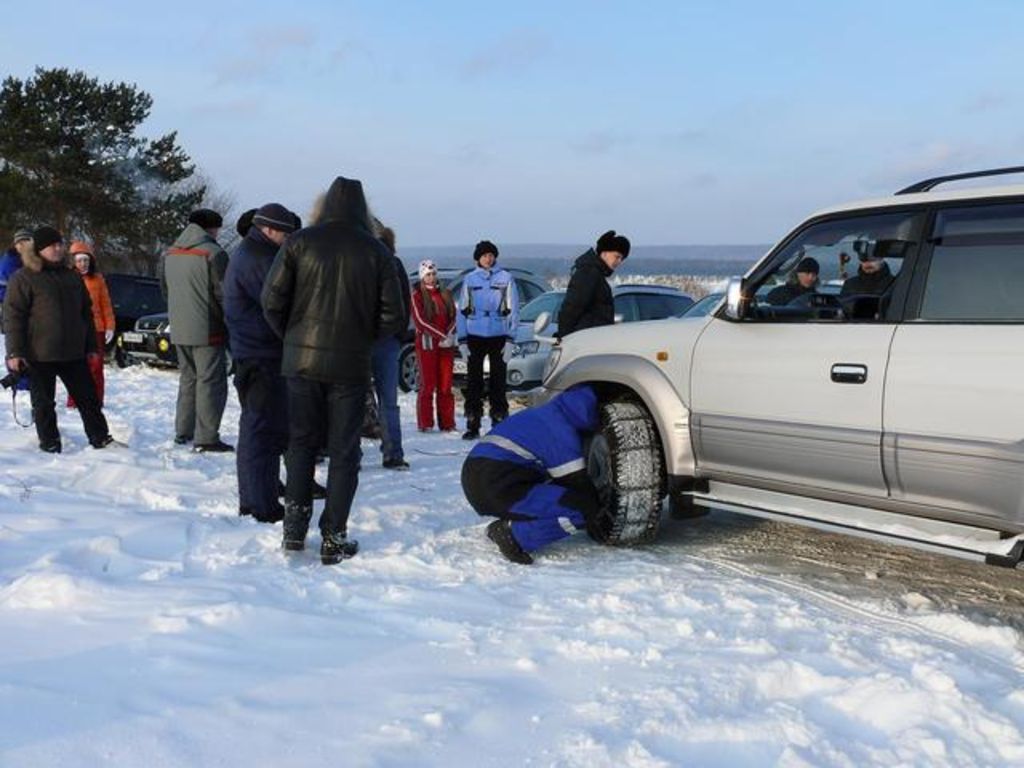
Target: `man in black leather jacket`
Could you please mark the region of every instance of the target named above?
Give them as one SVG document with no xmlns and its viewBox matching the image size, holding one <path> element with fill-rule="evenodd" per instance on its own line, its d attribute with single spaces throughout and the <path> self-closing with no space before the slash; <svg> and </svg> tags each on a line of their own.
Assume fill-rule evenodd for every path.
<svg viewBox="0 0 1024 768">
<path fill-rule="evenodd" d="M 267 323 L 283 338 L 282 374 L 288 379 L 289 435 L 283 545 L 286 550 L 302 550 L 312 511 L 312 494 L 316 457 L 326 428 L 329 463 L 326 505 L 318 523 L 322 533 L 321 562 L 332 565 L 358 552 L 358 542 L 347 540 L 347 521 L 358 483 L 361 434 L 374 340 L 402 331 L 406 319 L 392 255 L 375 236 L 360 181 L 338 177 L 332 184 L 310 226 L 292 235 L 278 253 L 265 282 L 261 298 Z"/>
</svg>

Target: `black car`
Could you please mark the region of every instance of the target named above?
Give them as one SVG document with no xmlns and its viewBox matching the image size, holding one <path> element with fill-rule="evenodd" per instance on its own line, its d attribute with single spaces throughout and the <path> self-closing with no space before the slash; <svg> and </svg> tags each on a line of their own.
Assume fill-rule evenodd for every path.
<svg viewBox="0 0 1024 768">
<path fill-rule="evenodd" d="M 399 358 L 399 385 L 403 392 L 415 391 L 419 385 L 419 372 L 415 352 L 415 332 L 412 322 L 403 338 Z M 535 298 L 551 290 L 550 284 L 545 280 L 531 271 L 517 268 L 506 268 L 515 279 L 520 307 L 524 306 Z M 471 267 L 459 270 L 439 269 L 438 277 L 442 285 L 450 290 L 457 301 L 463 279 L 475 268 Z M 418 273 L 410 272 L 410 281 L 414 287 L 418 284 Z"/>
<path fill-rule="evenodd" d="M 115 316 L 115 339 L 114 354 L 118 365 L 124 366 L 128 362 L 124 356 L 122 336 L 125 332 L 134 332 L 136 323 L 141 317 L 155 313 L 166 312 L 167 304 L 161 293 L 158 279 L 154 277 L 121 273 L 105 273 L 104 277 L 110 294 Z"/>
<path fill-rule="evenodd" d="M 170 323 L 167 311 L 141 317 L 137 320 L 133 329 L 120 334 L 117 340 L 117 347 L 127 363 L 144 362 L 148 364 L 174 367 L 178 365 L 176 350 L 170 339 Z"/>
</svg>

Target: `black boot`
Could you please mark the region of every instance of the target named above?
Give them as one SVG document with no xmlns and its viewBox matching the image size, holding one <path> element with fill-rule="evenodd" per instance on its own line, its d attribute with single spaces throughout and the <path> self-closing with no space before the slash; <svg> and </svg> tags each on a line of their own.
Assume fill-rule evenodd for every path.
<svg viewBox="0 0 1024 768">
<path fill-rule="evenodd" d="M 481 419 L 479 415 L 467 417 L 466 422 L 467 428 L 461 437 L 465 440 L 475 440 L 479 438 L 480 434 L 480 425 Z"/>
<path fill-rule="evenodd" d="M 299 505 L 298 503 L 286 501 L 283 521 L 283 549 L 290 551 L 300 551 L 304 549 L 305 540 L 312 514 L 312 505 Z"/>
<path fill-rule="evenodd" d="M 353 557 L 358 551 L 358 542 L 354 540 L 347 540 L 347 533 L 341 532 L 324 533 L 321 548 L 321 561 L 323 565 L 339 564 L 342 560 Z"/>
<path fill-rule="evenodd" d="M 513 536 L 510 522 L 499 518 L 488 525 L 486 531 L 488 538 L 496 544 L 504 557 L 515 564 L 529 565 L 534 562 L 532 556 L 522 548 Z"/>
</svg>

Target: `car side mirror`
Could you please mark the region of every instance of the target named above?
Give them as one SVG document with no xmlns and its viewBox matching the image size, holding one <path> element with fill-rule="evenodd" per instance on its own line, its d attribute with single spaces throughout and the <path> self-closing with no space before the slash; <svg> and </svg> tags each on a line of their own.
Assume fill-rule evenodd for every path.
<svg viewBox="0 0 1024 768">
<path fill-rule="evenodd" d="M 729 280 L 726 291 L 725 308 L 725 318 L 732 320 L 742 320 L 746 312 L 747 306 L 747 301 L 744 296 L 744 282 L 742 278 L 738 277 L 734 277 Z"/>
<path fill-rule="evenodd" d="M 549 325 L 551 318 L 551 313 L 547 311 L 542 311 L 537 317 L 534 322 L 532 327 L 535 335 L 539 335 Z"/>
</svg>

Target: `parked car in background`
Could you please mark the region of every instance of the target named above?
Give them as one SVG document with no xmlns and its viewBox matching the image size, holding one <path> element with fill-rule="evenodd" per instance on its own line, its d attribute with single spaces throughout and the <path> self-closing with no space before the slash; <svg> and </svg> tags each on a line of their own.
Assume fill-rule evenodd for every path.
<svg viewBox="0 0 1024 768">
<path fill-rule="evenodd" d="M 170 323 L 167 311 L 141 317 L 137 320 L 133 329 L 120 334 L 117 340 L 117 345 L 127 364 L 138 362 L 171 367 L 177 367 L 178 363 L 176 349 L 170 339 Z"/>
<path fill-rule="evenodd" d="M 127 364 L 120 340 L 123 332 L 133 332 L 137 321 L 140 317 L 154 313 L 166 312 L 167 305 L 160 291 L 159 280 L 154 277 L 122 273 L 105 273 L 104 277 L 110 294 L 115 316 L 115 337 L 113 343 L 115 361 L 121 366 Z"/>
<path fill-rule="evenodd" d="M 685 310 L 679 317 L 703 317 L 715 311 L 724 298 L 725 294 L 721 292 L 714 292 L 708 294 L 697 301 Z"/>
<path fill-rule="evenodd" d="M 415 332 L 411 323 L 404 338 L 399 357 L 399 384 L 402 391 L 409 392 L 419 388 L 419 373 L 415 353 Z M 515 278 L 520 307 L 524 307 L 537 297 L 551 290 L 550 284 L 541 277 L 530 271 L 513 267 L 505 267 Z M 457 302 L 462 283 L 466 275 L 474 268 L 454 269 L 439 269 L 438 276 L 442 285 L 450 290 Z M 414 289 L 418 282 L 418 273 L 413 271 L 408 274 Z"/>
<path fill-rule="evenodd" d="M 557 334 L 557 315 L 565 296 L 565 291 L 551 291 L 538 297 L 520 310 L 520 319 L 513 354 L 507 368 L 507 387 L 511 391 L 532 389 L 540 385 L 548 355 L 551 349 L 551 341 L 544 340 Z M 678 316 L 694 304 L 693 299 L 678 289 L 667 286 L 636 284 L 613 285 L 613 296 L 616 323 L 626 323 L 644 320 L 659 320 Z M 462 387 L 466 373 L 466 364 L 457 354 L 455 365 L 456 385 Z M 549 320 L 542 330 L 535 334 L 534 324 L 543 313 L 548 313 Z"/>
</svg>

